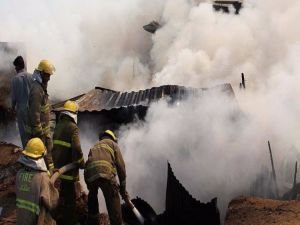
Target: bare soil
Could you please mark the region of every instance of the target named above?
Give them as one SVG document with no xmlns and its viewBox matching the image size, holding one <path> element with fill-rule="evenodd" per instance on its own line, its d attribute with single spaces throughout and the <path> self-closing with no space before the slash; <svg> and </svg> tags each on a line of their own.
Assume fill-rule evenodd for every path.
<svg viewBox="0 0 300 225">
<path fill-rule="evenodd" d="M 230 202 L 227 213 L 225 221 L 225 225 L 300 225 L 300 201 L 295 200 L 291 201 L 283 201 L 267 199 L 260 198 L 254 197 L 247 197 L 243 196 L 235 199 Z"/>
</svg>

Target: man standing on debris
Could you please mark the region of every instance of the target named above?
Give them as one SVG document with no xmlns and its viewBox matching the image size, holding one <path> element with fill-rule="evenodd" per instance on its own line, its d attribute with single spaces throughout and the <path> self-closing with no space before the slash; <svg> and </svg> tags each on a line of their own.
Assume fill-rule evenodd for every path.
<svg viewBox="0 0 300 225">
<path fill-rule="evenodd" d="M 11 93 L 12 109 L 16 112 L 17 122 L 23 148 L 24 149 L 29 138 L 26 132 L 25 133 L 25 128 L 26 124 L 28 127 L 28 100 L 31 84 L 33 80 L 32 75 L 27 72 L 26 73 L 25 64 L 22 56 L 17 56 L 13 63 L 15 67 L 17 74 L 12 80 L 11 87 Z"/>
<path fill-rule="evenodd" d="M 48 101 L 47 85 L 51 75 L 54 73 L 55 69 L 52 63 L 47 60 L 41 60 L 39 64 L 37 69 L 33 72 L 33 82 L 30 90 L 29 101 L 28 103 L 29 107 L 29 114 L 30 126 L 26 128 L 26 131 L 30 133 L 30 137 L 38 137 L 42 140 L 46 147 L 48 151 L 45 157 L 46 163 L 51 174 L 54 168 L 51 155 L 52 143 L 50 132 L 50 105 Z"/>
<path fill-rule="evenodd" d="M 52 154 L 54 165 L 54 167 L 58 169 L 70 163 L 74 163 L 78 164 L 78 167 L 82 169 L 84 168 L 84 160 L 80 142 L 79 134 L 79 130 L 77 124 L 77 120 L 78 106 L 76 102 L 72 101 L 66 101 L 63 110 L 60 115 L 58 123 L 56 125 L 53 136 L 53 145 Z M 61 182 L 60 185 L 60 198 L 62 198 L 64 203 L 63 214 L 64 215 L 63 222 L 64 225 L 73 225 L 76 223 L 75 208 L 76 203 L 75 182 L 79 180 L 79 168 L 72 170 L 63 175 L 60 175 Z"/>
<path fill-rule="evenodd" d="M 46 148 L 40 138 L 34 138 L 29 140 L 22 154 L 24 154 L 17 160 L 23 166 L 18 172 L 16 178 L 16 204 L 17 208 L 16 213 L 16 225 L 56 225 L 50 214 L 50 210 L 54 209 L 58 203 L 59 193 L 50 180 L 46 165 L 43 157 L 46 152 Z"/>
<path fill-rule="evenodd" d="M 110 220 L 110 225 L 119 225 L 123 224 L 121 210 L 119 191 L 122 197 L 125 201 L 128 201 L 129 197 L 126 190 L 126 173 L 124 160 L 117 144 L 117 139 L 114 133 L 110 130 L 107 130 L 99 136 L 100 140 L 90 150 L 84 173 L 85 180 L 89 191 L 88 198 L 88 225 L 98 224 L 99 216 L 98 193 L 98 187 L 102 190 L 105 200 Z M 120 182 L 120 190 L 117 183 L 116 176 L 117 174 Z"/>
</svg>

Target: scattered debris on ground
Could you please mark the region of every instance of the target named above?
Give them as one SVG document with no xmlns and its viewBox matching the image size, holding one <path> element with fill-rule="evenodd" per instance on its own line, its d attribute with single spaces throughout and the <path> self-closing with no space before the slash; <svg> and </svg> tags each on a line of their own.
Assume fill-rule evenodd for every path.
<svg viewBox="0 0 300 225">
<path fill-rule="evenodd" d="M 300 224 L 300 201 L 283 201 L 267 199 L 260 198 L 254 197 L 247 197 L 243 196 L 235 199 L 230 202 L 227 213 L 225 221 L 225 225 L 264 225 L 268 224 L 277 225 L 293 225 Z"/>
</svg>

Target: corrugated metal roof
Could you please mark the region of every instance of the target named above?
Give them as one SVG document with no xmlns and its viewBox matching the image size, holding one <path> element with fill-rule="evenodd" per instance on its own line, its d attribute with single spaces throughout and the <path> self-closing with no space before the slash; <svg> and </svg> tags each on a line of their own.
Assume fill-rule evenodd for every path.
<svg viewBox="0 0 300 225">
<path fill-rule="evenodd" d="M 157 101 L 160 99 L 169 97 L 171 101 L 179 100 L 184 98 L 188 95 L 195 95 L 204 92 L 208 90 L 219 90 L 223 91 L 228 94 L 234 96 L 233 90 L 230 84 L 224 84 L 209 89 L 205 88 L 189 88 L 181 86 L 173 85 L 166 85 L 158 87 L 154 87 L 150 89 L 128 92 L 118 92 L 113 90 L 97 87 L 87 93 L 72 99 L 78 103 L 80 112 L 91 112 L 114 109 L 132 106 L 149 106 L 153 102 Z M 61 107 L 62 107 L 63 103 L 58 103 L 53 105 L 54 111 Z"/>
<path fill-rule="evenodd" d="M 166 209 L 164 213 L 167 225 L 179 225 L 183 224 L 194 225 L 204 224 L 215 225 L 220 225 L 220 216 L 219 211 L 217 207 L 217 200 L 215 197 L 211 202 L 203 203 L 193 197 L 185 188 L 179 181 L 176 177 L 173 172 L 170 164 L 168 162 L 168 175 L 166 197 Z"/>
</svg>

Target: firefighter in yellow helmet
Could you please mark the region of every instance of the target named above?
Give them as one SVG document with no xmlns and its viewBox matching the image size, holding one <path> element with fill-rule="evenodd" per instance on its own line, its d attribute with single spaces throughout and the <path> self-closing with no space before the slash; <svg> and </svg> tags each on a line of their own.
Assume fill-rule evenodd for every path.
<svg viewBox="0 0 300 225">
<path fill-rule="evenodd" d="M 34 138 L 29 140 L 18 161 L 23 166 L 18 172 L 16 178 L 16 225 L 34 225 L 38 224 L 55 225 L 55 222 L 50 215 L 50 211 L 56 207 L 59 195 L 57 190 L 50 181 L 49 174 L 43 157 L 46 152 L 46 148 L 40 138 Z"/>
<path fill-rule="evenodd" d="M 75 188 L 75 182 L 79 181 L 79 169 L 84 167 L 84 160 L 80 142 L 79 131 L 77 124 L 77 120 L 78 106 L 76 102 L 72 101 L 66 101 L 64 105 L 63 110 L 60 114 L 58 123 L 56 125 L 53 136 L 53 143 L 52 156 L 55 168 L 58 169 L 70 163 L 77 163 L 79 168 L 72 170 L 60 176 L 60 198 L 64 201 L 59 201 L 64 203 L 63 208 L 64 212 L 63 223 L 65 225 L 73 225 L 76 223 L 75 206 L 76 201 Z"/>
<path fill-rule="evenodd" d="M 52 63 L 47 60 L 41 60 L 37 68 L 33 74 L 33 82 L 30 90 L 28 104 L 29 119 L 29 123 L 26 127 L 26 130 L 29 135 L 28 136 L 32 138 L 35 137 L 39 137 L 43 142 L 47 148 L 48 152 L 45 158 L 48 169 L 49 169 L 51 173 L 54 168 L 51 155 L 52 143 L 50 132 L 50 105 L 48 101 L 48 96 L 47 87 L 50 76 L 54 73 L 55 69 Z"/>
<path fill-rule="evenodd" d="M 114 133 L 110 130 L 107 130 L 99 135 L 99 140 L 90 150 L 84 173 L 84 177 L 89 191 L 88 198 L 88 219 L 87 224 L 90 225 L 98 224 L 99 216 L 98 193 L 98 189 L 101 188 L 105 199 L 111 225 L 119 225 L 123 224 L 119 192 L 125 201 L 129 198 L 126 189 L 126 175 L 125 164 L 121 153 L 117 143 L 117 139 Z M 120 185 L 120 189 L 115 176 L 118 175 Z"/>
</svg>

